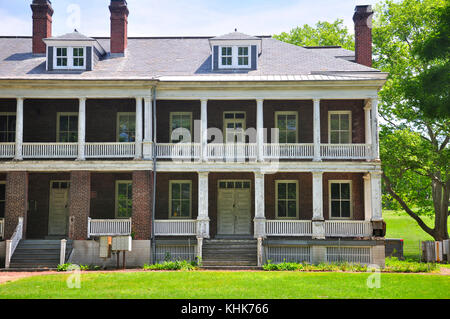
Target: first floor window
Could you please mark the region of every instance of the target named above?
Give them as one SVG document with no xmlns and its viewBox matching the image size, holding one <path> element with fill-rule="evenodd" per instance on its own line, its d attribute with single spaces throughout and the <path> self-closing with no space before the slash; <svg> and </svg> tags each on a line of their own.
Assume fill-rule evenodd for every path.
<svg viewBox="0 0 450 319">
<path fill-rule="evenodd" d="M 130 218 L 132 215 L 132 181 L 116 181 L 116 218 Z"/>
<path fill-rule="evenodd" d="M 279 131 L 278 130 L 279 135 L 278 142 L 281 144 L 293 143 L 297 143 L 297 112 L 276 112 L 276 127 Z"/>
<path fill-rule="evenodd" d="M 331 219 L 336 218 L 336 219 L 343 218 L 351 218 L 351 181 L 330 181 L 330 205 Z"/>
<path fill-rule="evenodd" d="M 118 142 L 135 142 L 135 131 L 136 133 L 135 125 L 136 117 L 135 113 L 118 113 L 118 121 L 117 119 L 118 125 L 118 136 L 117 138 Z"/>
<path fill-rule="evenodd" d="M 170 218 L 191 218 L 191 193 L 192 181 L 170 181 L 170 185 L 169 194 L 170 194 L 169 215 Z"/>
<path fill-rule="evenodd" d="M 185 142 L 189 142 L 191 140 L 192 132 L 192 112 L 170 112 L 170 125 L 171 131 L 170 129 L 171 136 L 170 138 L 172 143 L 177 143 L 181 141 Z M 189 137 L 184 135 L 189 131 Z M 178 130 L 177 132 L 173 132 L 178 129 L 185 129 L 183 130 Z"/>
<path fill-rule="evenodd" d="M 5 217 L 5 213 L 6 195 L 6 183 L 4 182 L 0 182 L 0 218 L 4 218 Z"/>
<path fill-rule="evenodd" d="M 329 112 L 329 142 L 332 144 L 347 144 L 351 143 L 351 111 L 337 111 L 335 112 Z"/>
<path fill-rule="evenodd" d="M 276 214 L 277 218 L 284 219 L 293 219 L 298 217 L 298 181 L 276 181 Z"/>
<path fill-rule="evenodd" d="M 78 140 L 78 113 L 58 113 L 57 136 L 58 142 L 67 143 L 76 143 Z"/>
<path fill-rule="evenodd" d="M 16 118 L 16 114 L 14 113 L 0 113 L 0 142 L 6 143 L 11 142 L 15 142 L 15 136 Z"/>
</svg>

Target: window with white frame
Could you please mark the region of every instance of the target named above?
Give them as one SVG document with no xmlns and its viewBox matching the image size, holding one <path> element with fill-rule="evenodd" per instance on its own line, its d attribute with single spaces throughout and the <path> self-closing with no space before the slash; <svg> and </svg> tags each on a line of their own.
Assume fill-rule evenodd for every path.
<svg viewBox="0 0 450 319">
<path fill-rule="evenodd" d="M 192 112 L 170 112 L 170 137 L 171 143 L 177 143 L 181 141 L 188 142 L 192 139 Z M 185 134 L 180 130 L 173 132 L 178 129 L 184 129 L 188 131 L 190 135 L 189 140 L 186 140 L 187 136 L 182 135 Z M 178 131 L 181 134 L 177 134 Z"/>
<path fill-rule="evenodd" d="M 78 140 L 78 113 L 57 112 L 57 141 L 63 143 L 76 143 Z"/>
<path fill-rule="evenodd" d="M 251 47 L 249 46 L 221 46 L 219 49 L 219 68 L 249 68 L 251 65 L 251 55 L 250 57 Z"/>
<path fill-rule="evenodd" d="M 350 219 L 352 215 L 352 185 L 351 181 L 329 181 L 329 185 L 330 215 L 330 219 Z"/>
<path fill-rule="evenodd" d="M 117 115 L 117 142 L 135 142 L 136 124 L 135 126 L 136 120 L 136 114 L 133 112 L 118 112 Z"/>
<path fill-rule="evenodd" d="M 192 181 L 188 180 L 171 180 L 169 183 L 169 198 L 170 196 L 169 205 L 169 218 L 178 219 L 186 219 L 191 218 L 191 208 L 192 186 Z"/>
<path fill-rule="evenodd" d="M 347 144 L 351 143 L 352 139 L 351 116 L 351 111 L 329 111 L 329 144 Z"/>
<path fill-rule="evenodd" d="M 5 216 L 6 195 L 6 182 L 4 181 L 0 181 L 0 218 L 4 218 Z"/>
<path fill-rule="evenodd" d="M 132 215 L 132 181 L 126 180 L 120 180 L 116 182 L 116 218 L 130 218 Z"/>
<path fill-rule="evenodd" d="M 85 47 L 54 47 L 54 69 L 85 69 L 86 62 L 86 57 L 85 55 L 86 51 Z"/>
<path fill-rule="evenodd" d="M 278 143 L 284 144 L 289 143 L 297 143 L 298 133 L 298 122 L 297 118 L 298 112 L 275 112 L 275 126 L 279 131 Z"/>
<path fill-rule="evenodd" d="M 16 113 L 8 112 L 3 112 L 5 113 L 0 113 L 0 142 L 5 143 L 10 143 L 15 142 L 15 138 L 16 118 Z"/>
<path fill-rule="evenodd" d="M 280 180 L 275 182 L 276 210 L 276 217 L 279 219 L 294 219 L 298 218 L 298 206 L 299 208 L 298 199 L 298 181 L 294 180 L 289 181 L 287 180 Z"/>
</svg>

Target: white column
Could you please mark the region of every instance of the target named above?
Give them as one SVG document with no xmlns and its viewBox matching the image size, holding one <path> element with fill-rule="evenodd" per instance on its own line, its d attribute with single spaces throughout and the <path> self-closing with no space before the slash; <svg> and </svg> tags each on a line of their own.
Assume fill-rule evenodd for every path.
<svg viewBox="0 0 450 319">
<path fill-rule="evenodd" d="M 371 101 L 371 128 L 372 152 L 372 156 L 374 160 L 379 160 L 379 143 L 378 122 L 378 98 L 372 98 Z"/>
<path fill-rule="evenodd" d="M 144 159 L 152 159 L 152 152 L 153 148 L 152 144 L 153 140 L 152 138 L 153 134 L 153 115 L 152 100 L 152 96 L 145 96 L 144 99 L 144 134 L 143 155 Z"/>
<path fill-rule="evenodd" d="M 208 178 L 209 172 L 198 172 L 198 207 L 197 230 L 197 238 L 209 238 L 209 222 L 210 220 L 208 214 L 208 208 L 209 204 L 208 199 Z"/>
<path fill-rule="evenodd" d="M 381 221 L 382 219 L 382 197 L 381 176 L 381 172 L 372 172 L 370 173 L 371 195 L 371 199 L 372 217 L 372 221 Z"/>
<path fill-rule="evenodd" d="M 369 100 L 367 104 L 366 104 L 364 108 L 365 116 L 365 144 L 371 146 L 372 142 L 372 137 L 371 118 L 371 110 L 372 106 L 371 104 L 371 100 Z M 367 160 L 373 159 L 373 152 L 372 151 L 367 153 Z"/>
<path fill-rule="evenodd" d="M 265 209 L 265 199 L 264 174 L 260 172 L 255 172 L 255 207 L 254 230 L 254 238 L 266 238 L 265 224 L 266 226 Z"/>
<path fill-rule="evenodd" d="M 22 160 L 23 158 L 22 154 L 23 140 L 23 115 L 24 109 L 23 111 L 24 99 L 22 98 L 17 98 L 16 115 L 16 122 L 15 143 L 16 147 L 15 152 L 15 160 Z"/>
<path fill-rule="evenodd" d="M 313 133 L 314 151 L 314 155 L 313 160 L 316 161 L 321 161 L 320 148 L 321 139 L 320 138 L 321 133 L 320 122 L 320 99 L 314 99 L 313 101 L 314 105 L 313 116 L 314 121 L 313 126 Z"/>
<path fill-rule="evenodd" d="M 365 219 L 366 221 L 370 221 L 372 217 L 372 207 L 371 198 L 372 200 L 371 191 L 371 178 L 370 174 L 366 174 L 363 176 L 364 182 L 364 211 Z"/>
<path fill-rule="evenodd" d="M 263 106 L 264 100 L 263 99 L 259 99 L 255 102 L 257 102 L 257 120 L 256 124 L 257 128 L 257 141 L 258 161 L 262 162 L 264 159 L 264 137 L 263 110 Z"/>
<path fill-rule="evenodd" d="M 312 172 L 313 181 L 312 185 L 313 197 L 313 219 L 312 217 L 313 237 L 315 239 L 325 239 L 325 225 L 323 213 L 323 173 L 321 170 Z"/>
<path fill-rule="evenodd" d="M 201 102 L 201 145 L 202 161 L 207 161 L 207 144 L 208 140 L 207 123 L 207 104 L 208 100 L 206 99 L 202 99 Z"/>
<path fill-rule="evenodd" d="M 142 107 L 143 98 L 141 97 L 137 97 L 136 100 L 136 117 L 135 130 L 136 128 L 135 137 L 136 148 L 135 155 L 135 159 L 141 159 L 142 157 L 142 141 L 143 139 L 142 134 L 143 128 L 142 130 L 143 124 L 142 126 L 143 119 L 142 121 L 143 113 L 143 105 Z"/>
<path fill-rule="evenodd" d="M 79 98 L 79 102 L 78 123 L 78 160 L 85 160 L 85 139 L 86 131 L 85 133 L 86 123 L 86 98 L 82 97 L 84 98 Z"/>
</svg>

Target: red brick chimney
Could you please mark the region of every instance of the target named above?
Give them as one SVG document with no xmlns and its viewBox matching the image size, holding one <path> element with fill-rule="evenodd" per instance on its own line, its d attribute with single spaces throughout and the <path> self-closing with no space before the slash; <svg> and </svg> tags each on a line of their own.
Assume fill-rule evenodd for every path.
<svg viewBox="0 0 450 319">
<path fill-rule="evenodd" d="M 356 63 L 362 64 L 371 67 L 372 65 L 372 19 L 373 13 L 371 5 L 362 5 L 360 6 L 356 6 L 355 11 L 353 18 L 355 25 L 355 53 Z"/>
<path fill-rule="evenodd" d="M 110 42 L 111 50 L 111 54 L 117 54 L 121 55 L 125 53 L 125 49 L 127 48 L 127 30 L 129 10 L 128 9 L 126 0 L 111 0 L 111 3 L 109 7 L 111 14 L 111 37 Z"/>
<path fill-rule="evenodd" d="M 32 46 L 32 50 L 33 54 L 46 54 L 46 46 L 42 39 L 44 39 L 52 36 L 52 19 L 53 11 L 50 0 L 33 0 L 31 7 L 33 14 L 33 29 Z"/>
</svg>

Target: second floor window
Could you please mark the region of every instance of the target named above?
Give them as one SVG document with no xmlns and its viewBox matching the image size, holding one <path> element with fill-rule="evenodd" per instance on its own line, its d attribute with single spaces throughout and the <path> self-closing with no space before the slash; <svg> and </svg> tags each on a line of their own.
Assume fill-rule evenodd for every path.
<svg viewBox="0 0 450 319">
<path fill-rule="evenodd" d="M 250 51 L 250 46 L 221 46 L 219 52 L 219 66 L 222 68 L 249 68 L 251 64 Z"/>
<path fill-rule="evenodd" d="M 16 114 L 14 113 L 0 113 L 0 142 L 6 143 L 10 143 L 15 142 L 15 134 L 16 118 Z"/>
<path fill-rule="evenodd" d="M 351 132 L 351 111 L 336 111 L 334 112 L 329 112 L 329 143 L 334 144 L 347 144 L 351 143 L 352 139 Z"/>
<path fill-rule="evenodd" d="M 85 59 L 86 61 L 85 53 L 86 51 L 84 47 L 54 47 L 54 69 L 85 69 Z"/>
<path fill-rule="evenodd" d="M 297 135 L 298 137 L 297 128 L 297 112 L 276 112 L 275 116 L 276 120 L 276 127 L 279 131 L 278 143 L 283 144 L 293 143 L 297 143 Z"/>
<path fill-rule="evenodd" d="M 118 129 L 117 136 L 117 141 L 120 142 L 135 142 L 135 136 L 136 128 L 135 130 L 136 117 L 135 113 L 129 112 L 131 113 L 118 113 L 117 118 L 117 125 Z"/>
<path fill-rule="evenodd" d="M 171 143 L 177 143 L 182 141 L 184 142 L 188 142 L 192 140 L 192 113 L 188 112 L 170 112 L 170 137 Z M 188 131 L 190 136 L 184 136 Z M 186 129 L 181 131 L 176 129 Z"/>
<path fill-rule="evenodd" d="M 58 142 L 67 143 L 76 143 L 78 140 L 78 113 L 58 113 L 57 134 L 57 138 Z"/>
</svg>

